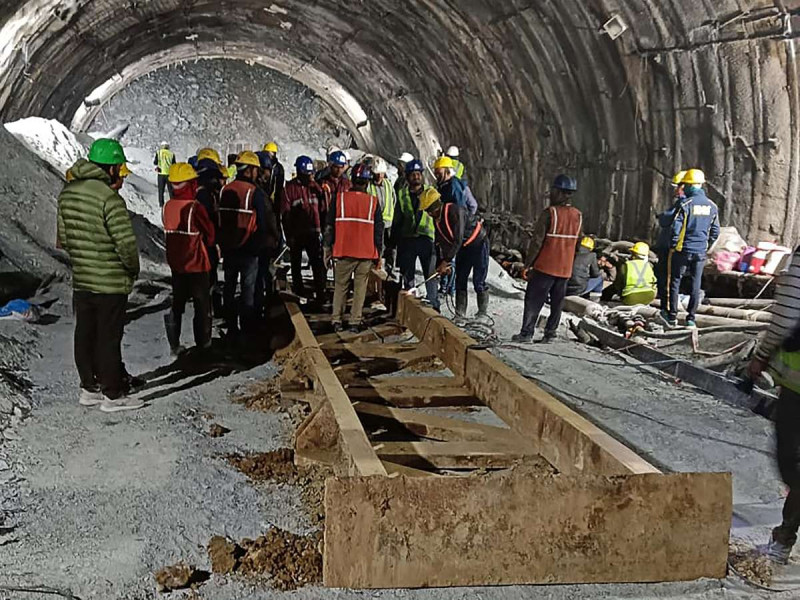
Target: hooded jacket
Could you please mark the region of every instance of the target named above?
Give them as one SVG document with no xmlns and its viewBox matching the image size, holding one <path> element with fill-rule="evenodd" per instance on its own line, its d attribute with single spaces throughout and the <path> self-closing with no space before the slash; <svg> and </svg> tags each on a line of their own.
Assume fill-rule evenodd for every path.
<svg viewBox="0 0 800 600">
<path fill-rule="evenodd" d="M 69 254 L 73 267 L 73 286 L 75 290 L 107 294 L 129 294 L 140 269 L 137 244 L 127 207 L 121 196 L 110 187 L 111 179 L 99 166 L 80 158 L 70 170 L 74 179 L 66 184 L 58 199 L 58 238 L 60 246 Z"/>
</svg>

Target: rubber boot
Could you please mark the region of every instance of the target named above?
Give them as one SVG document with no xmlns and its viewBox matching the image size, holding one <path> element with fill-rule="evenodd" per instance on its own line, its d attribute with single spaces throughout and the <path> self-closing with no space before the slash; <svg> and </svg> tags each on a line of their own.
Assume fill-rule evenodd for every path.
<svg viewBox="0 0 800 600">
<path fill-rule="evenodd" d="M 181 316 L 177 316 L 171 311 L 164 316 L 164 320 L 167 337 L 170 347 L 172 356 L 178 356 L 182 349 L 180 344 L 181 322 Z"/>
<path fill-rule="evenodd" d="M 478 318 L 484 318 L 488 317 L 488 313 L 487 313 L 489 301 L 489 292 L 487 291 L 477 293 L 478 312 L 477 315 Z"/>
<path fill-rule="evenodd" d="M 468 302 L 468 292 L 465 290 L 456 290 L 455 307 L 455 315 L 457 319 L 465 319 L 467 310 Z"/>
</svg>

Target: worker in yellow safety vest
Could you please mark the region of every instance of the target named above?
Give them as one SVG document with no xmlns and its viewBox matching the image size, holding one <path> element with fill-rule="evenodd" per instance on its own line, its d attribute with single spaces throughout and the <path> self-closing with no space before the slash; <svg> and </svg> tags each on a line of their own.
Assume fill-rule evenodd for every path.
<svg viewBox="0 0 800 600">
<path fill-rule="evenodd" d="M 446 152 L 446 156 L 450 157 L 453 163 L 454 175 L 460 180 L 466 182 L 466 169 L 464 163 L 460 161 L 459 157 L 460 153 L 459 148 L 455 146 L 450 146 Z"/>
<path fill-rule="evenodd" d="M 169 187 L 171 192 L 171 186 L 169 186 L 168 177 L 171 166 L 176 163 L 175 155 L 170 149 L 169 142 L 163 141 L 160 146 L 160 148 L 156 153 L 154 161 L 155 169 L 158 174 L 158 190 L 159 206 L 163 207 L 165 203 L 164 194 L 165 190 Z"/>
<path fill-rule="evenodd" d="M 652 266 L 649 260 L 650 249 L 647 243 L 641 242 L 636 242 L 631 249 L 631 258 L 617 265 L 617 273 L 615 281 L 603 291 L 602 300 L 611 300 L 615 295 L 619 295 L 624 305 L 648 305 L 655 299 L 657 291 L 657 280 Z"/>
</svg>

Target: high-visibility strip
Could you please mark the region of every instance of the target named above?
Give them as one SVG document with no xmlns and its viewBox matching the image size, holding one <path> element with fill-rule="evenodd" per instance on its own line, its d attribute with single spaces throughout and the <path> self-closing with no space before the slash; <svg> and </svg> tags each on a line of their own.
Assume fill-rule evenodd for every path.
<svg viewBox="0 0 800 600">
<path fill-rule="evenodd" d="M 236 212 L 251 214 L 255 211 L 252 210 L 241 209 L 225 207 L 221 207 L 217 210 L 221 211 Z"/>
<path fill-rule="evenodd" d="M 483 222 L 479 221 L 474 229 L 472 234 L 467 241 L 463 244 L 465 247 L 471 244 L 477 238 L 479 234 L 482 229 L 482 223 Z"/>
<path fill-rule="evenodd" d="M 444 219 L 445 225 L 447 228 L 449 236 L 451 241 L 454 241 L 454 234 L 450 225 L 449 220 L 449 211 L 452 203 L 447 203 L 444 208 L 445 210 Z"/>
<path fill-rule="evenodd" d="M 551 214 L 552 218 L 551 219 L 553 224 L 552 233 L 547 233 L 546 237 L 560 238 L 565 239 L 579 239 L 582 227 L 582 214 L 579 220 L 578 235 L 557 234 L 557 228 L 558 220 L 557 211 L 555 207 L 550 207 Z"/>
<path fill-rule="evenodd" d="M 336 218 L 336 222 L 356 222 L 369 224 L 373 224 L 375 222 L 373 221 L 368 219 L 352 218 Z"/>
</svg>

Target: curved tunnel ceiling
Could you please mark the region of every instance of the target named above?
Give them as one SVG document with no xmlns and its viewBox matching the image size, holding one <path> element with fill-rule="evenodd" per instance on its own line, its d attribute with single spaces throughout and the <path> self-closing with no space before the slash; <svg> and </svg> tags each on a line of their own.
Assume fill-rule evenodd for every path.
<svg viewBox="0 0 800 600">
<path fill-rule="evenodd" d="M 425 0 L 366 3 L 356 0 L 297 1 L 279 0 L 269 6 L 255 0 L 6 0 L 0 13 L 0 117 L 7 120 L 36 114 L 69 123 L 87 95 L 117 74 L 121 82 L 163 64 L 201 55 L 256 60 L 303 81 L 334 105 L 365 147 L 390 156 L 411 148 L 428 158 L 437 143 L 460 145 L 478 198 L 497 212 L 513 212 L 530 219 L 542 208 L 547 183 L 559 170 L 577 175 L 588 230 L 613 237 L 648 236 L 654 215 L 668 203 L 667 179 L 681 166 L 699 166 L 708 173 L 710 195 L 719 203 L 724 225 L 734 225 L 752 241 L 770 239 L 797 240 L 797 199 L 800 180 L 800 107 L 795 40 L 800 21 L 796 0 Z M 614 16 L 629 28 L 614 40 L 601 27 Z M 354 122 L 362 110 L 369 124 Z"/>
</svg>

